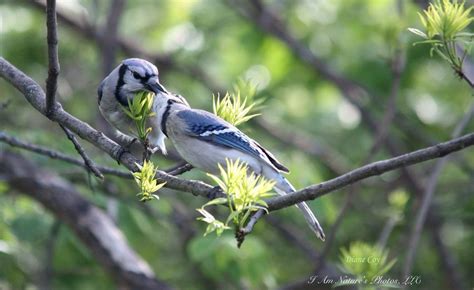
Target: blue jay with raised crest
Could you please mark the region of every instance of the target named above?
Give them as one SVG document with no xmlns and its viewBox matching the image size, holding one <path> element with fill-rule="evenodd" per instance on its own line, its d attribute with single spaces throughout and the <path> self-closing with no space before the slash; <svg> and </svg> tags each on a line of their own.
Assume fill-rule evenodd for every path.
<svg viewBox="0 0 474 290">
<path fill-rule="evenodd" d="M 195 167 L 209 173 L 219 174 L 219 165 L 226 167 L 226 159 L 233 160 L 239 160 L 246 163 L 251 171 L 277 183 L 274 188 L 279 195 L 292 194 L 296 190 L 281 173 L 289 173 L 288 169 L 277 160 L 274 155 L 234 126 L 217 116 L 206 111 L 190 108 L 187 102 L 172 95 L 160 94 L 157 98 L 157 118 L 161 124 L 160 129 L 171 141 L 182 158 Z M 296 205 L 302 212 L 310 227 L 320 239 L 324 241 L 325 235 L 317 219 L 304 201 Z"/>
<path fill-rule="evenodd" d="M 153 108 L 155 115 L 148 120 L 150 126 L 152 130 L 149 136 L 150 143 L 158 147 L 162 152 L 166 154 L 165 137 L 169 138 L 182 158 L 195 167 L 206 172 L 216 174 L 220 173 L 218 165 L 226 167 L 226 159 L 244 161 L 254 173 L 276 182 L 275 187 L 276 192 L 281 195 L 294 193 L 295 189 L 282 174 L 290 171 L 276 159 L 274 155 L 234 126 L 215 115 L 203 110 L 192 109 L 182 96 L 170 93 L 159 83 L 158 70 L 154 65 L 143 59 L 132 58 L 125 60 L 104 79 L 98 89 L 100 111 L 107 121 L 117 129 L 119 135 L 132 141 L 131 132 L 134 123 L 123 111 L 122 106 L 128 106 L 128 100 L 134 97 L 137 92 L 144 90 L 155 93 Z M 304 201 L 296 205 L 302 212 L 309 226 L 322 241 L 325 237 L 324 232 L 315 216 Z"/>
</svg>

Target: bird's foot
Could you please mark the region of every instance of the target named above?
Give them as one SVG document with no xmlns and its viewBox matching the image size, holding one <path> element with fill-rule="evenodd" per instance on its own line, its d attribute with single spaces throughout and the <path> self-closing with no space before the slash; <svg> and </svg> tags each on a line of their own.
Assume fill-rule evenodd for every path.
<svg viewBox="0 0 474 290">
<path fill-rule="evenodd" d="M 211 190 L 206 196 L 207 198 L 212 200 L 219 197 L 225 197 L 225 193 L 224 192 L 220 186 L 216 186 L 211 189 Z"/>
<path fill-rule="evenodd" d="M 131 139 L 125 147 L 129 150 L 132 145 L 139 140 L 137 139 L 139 138 L 135 138 L 135 137 Z"/>
<path fill-rule="evenodd" d="M 137 138 L 133 138 L 132 140 L 128 142 L 128 144 L 124 146 L 120 146 L 120 148 L 115 152 L 114 156 L 117 161 L 117 162 L 120 166 L 120 160 L 123 155 L 123 154 L 127 153 L 131 153 L 130 149 L 133 144 L 139 140 Z"/>
<path fill-rule="evenodd" d="M 122 146 L 121 145 L 115 153 L 114 152 L 114 157 L 119 165 L 121 164 L 120 161 L 122 156 L 126 153 L 130 153 L 129 148 Z"/>
</svg>

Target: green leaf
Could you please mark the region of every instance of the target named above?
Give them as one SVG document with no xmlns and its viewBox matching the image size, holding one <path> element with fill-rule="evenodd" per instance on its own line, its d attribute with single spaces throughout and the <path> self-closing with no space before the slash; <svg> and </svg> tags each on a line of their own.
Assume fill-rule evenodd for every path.
<svg viewBox="0 0 474 290">
<path fill-rule="evenodd" d="M 423 32 L 418 29 L 414 28 L 408 28 L 409 31 L 413 33 L 426 39 L 429 37 Z"/>
<path fill-rule="evenodd" d="M 216 205 L 227 204 L 228 202 L 227 198 L 223 198 L 224 197 L 220 198 L 217 198 L 212 200 L 208 202 L 202 206 L 203 208 L 211 205 Z"/>
</svg>

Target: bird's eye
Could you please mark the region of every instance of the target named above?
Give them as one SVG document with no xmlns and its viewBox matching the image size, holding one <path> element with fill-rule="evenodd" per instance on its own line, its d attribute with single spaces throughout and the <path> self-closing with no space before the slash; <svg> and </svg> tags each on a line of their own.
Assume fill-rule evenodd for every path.
<svg viewBox="0 0 474 290">
<path fill-rule="evenodd" d="M 140 77 L 141 77 L 139 73 L 135 72 L 132 72 L 134 78 L 136 79 L 140 79 Z"/>
</svg>

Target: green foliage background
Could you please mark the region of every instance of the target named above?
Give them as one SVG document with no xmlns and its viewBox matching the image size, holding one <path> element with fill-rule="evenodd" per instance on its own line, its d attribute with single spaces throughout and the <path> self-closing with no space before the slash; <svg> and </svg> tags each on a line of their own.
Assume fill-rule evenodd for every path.
<svg viewBox="0 0 474 290">
<path fill-rule="evenodd" d="M 265 99 L 261 117 L 285 131 L 302 130 L 318 142 L 335 150 L 348 169 L 360 167 L 374 141 L 357 110 L 344 99 L 334 85 L 315 73 L 279 40 L 263 32 L 236 12 L 226 1 L 156 0 L 127 1 L 118 32 L 149 53 L 159 53 L 171 57 L 182 69 L 159 67 L 161 81 L 170 90 L 185 96 L 193 107 L 212 110 L 212 96 L 216 91 L 205 84 L 188 67 L 197 66 L 204 70 L 218 88 L 230 88 L 239 78 L 248 79 L 259 87 L 258 94 Z M 430 58 L 426 47 L 410 45 L 418 39 L 406 29 L 421 26 L 416 13 L 421 7 L 411 1 L 405 1 L 405 14 L 399 17 L 394 0 L 281 0 L 264 2 L 278 13 L 294 35 L 333 68 L 367 88 L 375 97 L 366 96 L 361 100 L 378 119 L 382 119 L 392 80 L 390 63 L 399 42 L 407 57 L 396 107 L 400 122 L 394 123 L 389 132 L 405 153 L 449 138 L 452 129 L 473 101 L 472 90 L 457 78 L 448 65 L 438 58 Z M 230 232 L 219 238 L 212 235 L 202 237 L 206 226 L 194 219 L 199 215 L 195 210 L 206 201 L 166 189 L 160 191 L 160 200 L 147 203 L 148 211 L 138 201 L 134 181 L 106 177 L 107 188 L 79 169 L 62 162 L 29 153 L 21 153 L 73 182 L 83 195 L 100 207 L 109 209 L 111 200 L 118 202 L 116 221 L 132 246 L 152 267 L 159 278 L 179 289 L 240 288 L 271 289 L 298 280 L 306 281 L 312 274 L 315 262 L 268 223 L 260 222 L 239 251 Z M 408 237 L 419 202 L 399 181 L 400 173 L 396 171 L 364 182 L 338 232 L 327 261 L 333 264 L 339 263 L 340 248 L 357 241 L 375 244 L 388 218 L 396 213 L 401 219 L 388 239 L 389 259 L 397 258 L 397 262 L 386 276 L 400 277 Z M 0 289 L 23 289 L 37 285 L 44 267 L 47 243 L 55 220 L 51 214 L 35 202 L 11 190 L 0 179 Z M 473 287 L 474 245 L 474 155 L 471 150 L 466 150 L 449 163 L 441 176 L 436 198 L 444 223 L 441 228 L 443 241 L 455 257 L 468 286 Z M 59 78 L 59 98 L 65 110 L 92 124 L 99 124 L 96 89 L 102 77 L 100 52 L 96 43 L 82 37 L 76 31 L 59 24 L 61 74 Z M 4 0 L 0 4 L 0 55 L 43 84 L 47 74 L 46 33 L 44 12 L 22 1 Z M 88 251 L 64 224 L 57 237 L 53 262 L 54 274 L 53 289 L 114 289 L 114 284 Z M 0 129 L 25 140 L 71 154 L 77 153 L 59 128 L 33 109 L 20 94 L 4 81 L 0 81 L 0 102 L 10 101 L 8 107 L 0 112 Z M 319 159 L 279 142 L 251 120 L 243 126 L 243 130 L 273 152 L 291 171 L 289 179 L 298 189 L 336 176 Z M 414 270 L 423 281 L 412 289 L 446 289 L 448 283 L 429 231 L 425 231 L 421 239 Z M 309 203 L 328 233 L 345 199 L 346 188 Z M 104 24 L 109 1 L 57 1 L 68 8 L 67 12 L 83 14 L 96 25 Z M 314 236 L 294 207 L 271 214 L 291 227 L 318 252 L 325 246 Z M 115 167 L 115 162 L 93 147 L 82 142 L 95 161 Z M 400 207 L 389 202 L 390 195 L 402 192 L 409 200 Z M 414 171 L 425 181 L 433 162 L 415 166 Z M 211 181 L 205 174 L 193 170 L 183 176 Z M 161 169 L 174 164 L 160 156 L 153 158 Z M 185 230 L 176 221 L 176 212 L 186 215 Z M 380 151 L 375 159 L 391 157 L 386 151 Z M 226 208 L 217 208 L 215 214 L 224 218 Z M 126 56 L 119 51 L 117 62 Z M 0 143 L 0 150 L 9 147 Z M 467 131 L 474 129 L 472 121 Z"/>
</svg>

